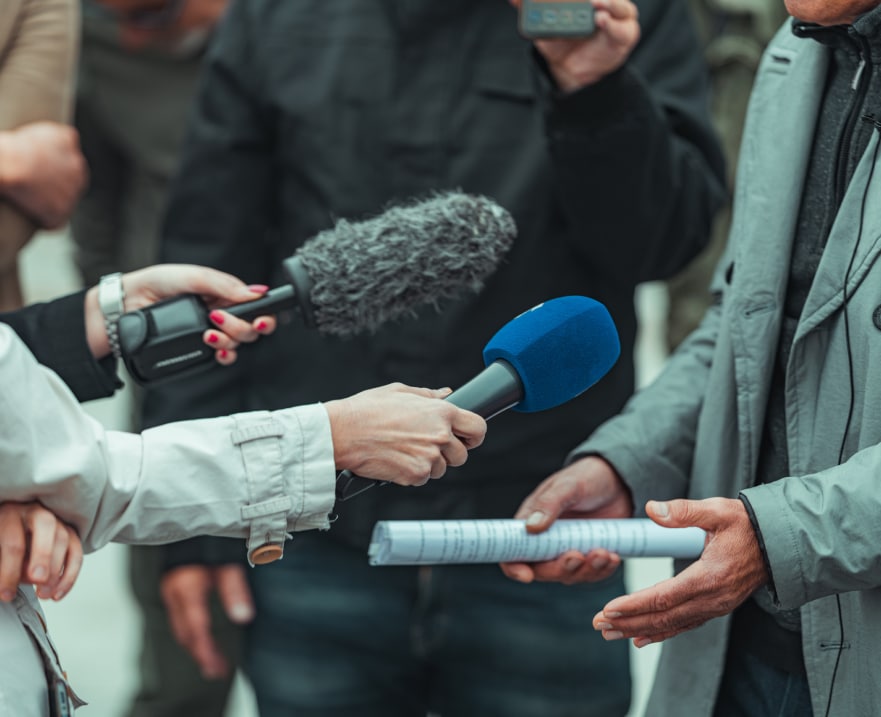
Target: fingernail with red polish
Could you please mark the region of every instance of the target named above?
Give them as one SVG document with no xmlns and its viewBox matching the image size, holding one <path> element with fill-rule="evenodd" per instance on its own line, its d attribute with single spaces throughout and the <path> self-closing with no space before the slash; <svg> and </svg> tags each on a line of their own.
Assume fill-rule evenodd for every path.
<svg viewBox="0 0 881 717">
<path fill-rule="evenodd" d="M 211 343 L 217 343 L 219 340 L 219 336 L 214 333 L 210 333 L 208 337 L 208 341 Z"/>
<path fill-rule="evenodd" d="M 209 315 L 210 319 L 214 322 L 219 325 L 223 324 L 225 319 L 223 315 L 220 311 L 212 311 Z"/>
<path fill-rule="evenodd" d="M 256 330 L 260 331 L 265 329 L 267 325 L 266 322 L 261 320 L 256 326 Z"/>
<path fill-rule="evenodd" d="M 219 358 L 223 359 L 227 358 L 229 352 L 225 349 L 221 349 L 219 353 Z"/>
<path fill-rule="evenodd" d="M 265 293 L 269 290 L 268 286 L 260 284 L 252 284 L 247 287 L 251 292 L 256 293 Z"/>
</svg>

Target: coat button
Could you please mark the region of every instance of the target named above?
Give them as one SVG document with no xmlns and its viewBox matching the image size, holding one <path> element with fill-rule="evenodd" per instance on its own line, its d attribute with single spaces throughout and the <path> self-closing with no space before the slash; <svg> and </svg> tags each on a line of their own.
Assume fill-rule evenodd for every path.
<svg viewBox="0 0 881 717">
<path fill-rule="evenodd" d="M 261 565 L 270 563 L 275 561 L 281 559 L 283 552 L 282 546 L 278 544 L 267 543 L 252 550 L 250 554 L 251 562 L 256 565 Z"/>
<path fill-rule="evenodd" d="M 881 330 L 881 306 L 878 306 L 873 313 L 873 323 L 877 329 Z"/>
</svg>

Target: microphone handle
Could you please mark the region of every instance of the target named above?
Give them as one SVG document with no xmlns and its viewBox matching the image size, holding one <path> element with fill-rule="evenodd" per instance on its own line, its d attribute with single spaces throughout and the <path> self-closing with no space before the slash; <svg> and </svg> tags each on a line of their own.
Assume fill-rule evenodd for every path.
<svg viewBox="0 0 881 717">
<path fill-rule="evenodd" d="M 487 420 L 514 406 L 523 399 L 524 393 L 522 382 L 518 373 L 510 363 L 498 358 L 490 364 L 480 373 L 444 399 L 458 407 L 476 413 Z"/>
<path fill-rule="evenodd" d="M 522 400 L 524 395 L 522 382 L 517 372 L 509 362 L 498 359 L 486 367 L 483 371 L 444 399 L 459 407 L 476 413 L 487 420 L 514 406 Z M 389 481 L 376 481 L 359 476 L 348 470 L 343 470 L 338 474 L 336 484 L 336 497 L 338 501 L 344 501 L 362 493 L 376 485 L 386 485 Z"/>
<path fill-rule="evenodd" d="M 252 321 L 262 315 L 274 314 L 292 308 L 299 308 L 301 301 L 293 285 L 287 284 L 267 291 L 264 295 L 257 299 L 227 307 L 223 310 L 243 320 Z"/>
</svg>

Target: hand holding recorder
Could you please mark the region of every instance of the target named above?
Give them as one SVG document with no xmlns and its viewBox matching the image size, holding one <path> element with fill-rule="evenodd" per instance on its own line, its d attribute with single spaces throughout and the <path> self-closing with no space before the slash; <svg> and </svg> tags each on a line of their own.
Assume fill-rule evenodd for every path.
<svg viewBox="0 0 881 717">
<path fill-rule="evenodd" d="M 636 5 L 629 0 L 509 0 L 519 10 L 521 34 L 535 41 L 535 46 L 547 62 L 549 71 L 562 92 L 572 92 L 596 83 L 624 65 L 638 42 L 640 35 L 639 15 Z"/>
<path fill-rule="evenodd" d="M 236 361 L 236 349 L 240 344 L 253 342 L 261 335 L 271 334 L 276 328 L 275 317 L 259 314 L 249 321 L 237 318 L 220 309 L 244 302 L 253 302 L 266 294 L 267 286 L 248 285 L 232 275 L 207 267 L 179 264 L 160 264 L 124 274 L 114 274 L 102 278 L 101 284 L 88 290 L 84 304 L 84 318 L 87 343 L 93 356 L 99 359 L 113 352 L 119 353 L 117 319 L 127 311 L 137 313 L 174 300 L 184 294 L 201 308 L 200 324 L 201 330 L 191 338 L 200 346 L 200 353 L 210 365 L 212 357 L 220 364 L 228 365 Z"/>
</svg>

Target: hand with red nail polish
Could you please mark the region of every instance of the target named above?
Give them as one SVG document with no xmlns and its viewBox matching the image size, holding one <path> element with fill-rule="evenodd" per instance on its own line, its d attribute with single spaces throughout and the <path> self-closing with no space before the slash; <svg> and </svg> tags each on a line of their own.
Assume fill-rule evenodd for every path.
<svg viewBox="0 0 881 717">
<path fill-rule="evenodd" d="M 125 274 L 122 279 L 125 296 L 125 311 L 132 311 L 181 294 L 197 294 L 205 301 L 211 311 L 209 318 L 218 330 L 206 330 L 203 340 L 213 348 L 218 362 L 224 365 L 234 363 L 237 357 L 236 350 L 240 344 L 256 341 L 259 337 L 271 334 L 276 328 L 276 319 L 272 316 L 260 316 L 250 323 L 223 311 L 223 307 L 255 300 L 267 292 L 268 286 L 261 284 L 247 285 L 235 276 L 210 268 L 193 265 L 175 264 L 162 264 Z M 103 316 L 98 303 L 97 286 L 86 293 L 85 308 L 85 320 L 88 343 L 93 355 L 98 359 L 111 353 Z"/>
</svg>

